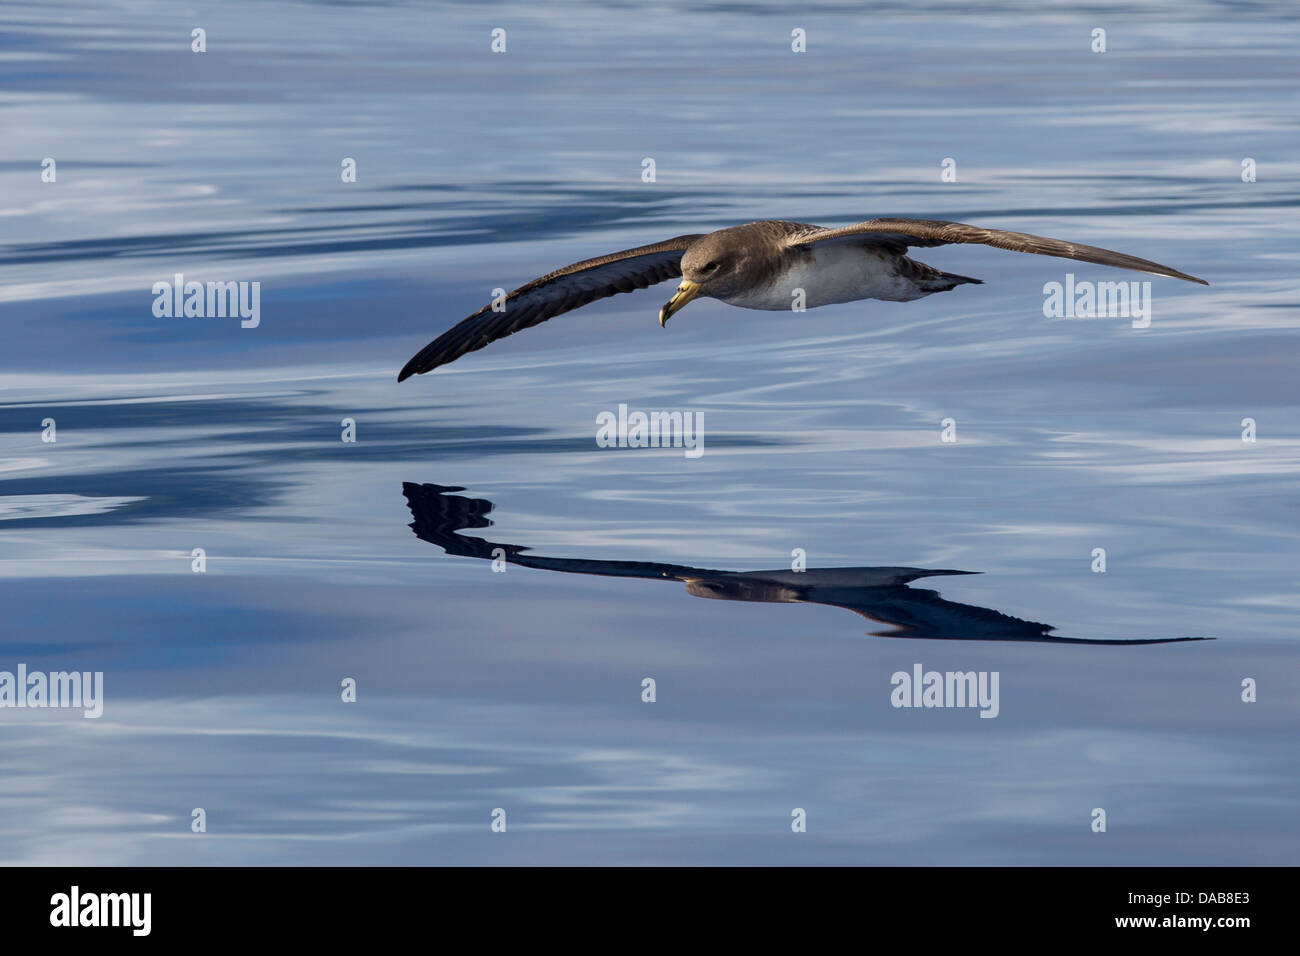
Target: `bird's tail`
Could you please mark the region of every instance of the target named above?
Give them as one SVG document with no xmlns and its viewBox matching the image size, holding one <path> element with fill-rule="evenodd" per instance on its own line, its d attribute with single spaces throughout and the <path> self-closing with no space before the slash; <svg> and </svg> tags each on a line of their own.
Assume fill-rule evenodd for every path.
<svg viewBox="0 0 1300 956">
<path fill-rule="evenodd" d="M 933 267 L 905 256 L 898 256 L 894 263 L 894 274 L 911 282 L 914 293 L 908 296 L 899 296 L 903 300 L 922 297 L 933 293 L 951 290 L 960 284 L 981 284 L 983 280 L 940 271 Z"/>
<path fill-rule="evenodd" d="M 928 292 L 937 292 L 950 290 L 961 284 L 982 284 L 983 280 L 945 272 L 938 272 L 935 276 L 917 283 Z"/>
</svg>

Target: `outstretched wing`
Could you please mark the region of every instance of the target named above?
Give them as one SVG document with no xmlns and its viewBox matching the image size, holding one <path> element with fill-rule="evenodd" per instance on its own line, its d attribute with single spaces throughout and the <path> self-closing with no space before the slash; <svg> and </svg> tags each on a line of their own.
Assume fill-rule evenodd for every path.
<svg viewBox="0 0 1300 956">
<path fill-rule="evenodd" d="M 701 236 L 696 234 L 676 237 L 654 244 L 621 251 L 572 264 L 533 281 L 509 293 L 504 299 L 504 311 L 495 311 L 488 305 L 463 320 L 428 344 L 409 360 L 398 375 L 399 382 L 414 374 L 422 374 L 481 348 L 496 340 L 602 298 L 639 289 L 681 276 L 680 260 L 685 249 Z"/>
<path fill-rule="evenodd" d="M 1206 281 L 1152 261 L 1092 246 L 1028 234 L 984 228 L 955 222 L 899 218 L 880 218 L 841 228 L 809 227 L 791 232 L 786 239 L 791 246 L 827 243 L 850 243 L 883 247 L 902 255 L 910 247 L 927 247 L 958 243 L 981 244 L 1012 251 L 1052 256 L 1150 273 L 1208 285 Z"/>
</svg>

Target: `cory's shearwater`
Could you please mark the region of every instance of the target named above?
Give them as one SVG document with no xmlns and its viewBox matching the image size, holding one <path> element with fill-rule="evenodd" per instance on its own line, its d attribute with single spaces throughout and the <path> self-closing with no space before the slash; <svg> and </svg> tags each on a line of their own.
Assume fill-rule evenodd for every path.
<svg viewBox="0 0 1300 956">
<path fill-rule="evenodd" d="M 524 285 L 453 326 L 414 355 L 399 373 L 398 381 L 432 370 L 494 341 L 602 298 L 680 277 L 684 280 L 658 315 L 661 326 L 695 297 L 711 297 L 743 308 L 784 311 L 866 299 L 908 301 L 980 280 L 941 271 L 907 257 L 907 248 L 967 243 L 1111 266 L 1206 284 L 1203 280 L 1158 263 L 1101 248 L 1032 235 L 935 220 L 880 218 L 837 229 L 786 221 L 758 221 L 705 234 L 686 235 L 574 263 Z"/>
</svg>

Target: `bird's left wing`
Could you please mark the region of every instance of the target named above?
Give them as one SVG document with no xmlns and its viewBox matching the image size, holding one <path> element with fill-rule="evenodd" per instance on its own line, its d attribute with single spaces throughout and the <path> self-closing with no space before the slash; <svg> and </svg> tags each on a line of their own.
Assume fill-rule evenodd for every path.
<svg viewBox="0 0 1300 956">
<path fill-rule="evenodd" d="M 902 255 L 908 247 L 926 247 L 961 243 L 982 244 L 1012 251 L 1058 257 L 1155 274 L 1208 285 L 1207 281 L 1152 261 L 1097 247 L 1035 235 L 979 227 L 956 222 L 900 218 L 880 218 L 841 228 L 803 227 L 790 230 L 786 238 L 787 244 L 797 246 L 833 242 L 880 246 Z"/>
<path fill-rule="evenodd" d="M 399 383 L 414 374 L 422 374 L 481 348 L 496 340 L 602 298 L 639 289 L 681 276 L 681 260 L 684 250 L 701 236 L 695 233 L 574 263 L 535 280 L 509 293 L 497 311 L 489 304 L 463 320 L 428 344 L 407 362 L 399 374 Z"/>
</svg>

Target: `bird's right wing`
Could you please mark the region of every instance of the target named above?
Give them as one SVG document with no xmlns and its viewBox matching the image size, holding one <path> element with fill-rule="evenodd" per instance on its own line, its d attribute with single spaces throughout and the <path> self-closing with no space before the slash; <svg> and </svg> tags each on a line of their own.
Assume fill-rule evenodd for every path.
<svg viewBox="0 0 1300 956">
<path fill-rule="evenodd" d="M 639 289 L 681 276 L 681 260 L 684 250 L 701 236 L 696 234 L 676 237 L 654 244 L 621 251 L 572 264 L 533 281 L 509 293 L 503 301 L 504 310 L 494 311 L 491 304 L 472 314 L 432 341 L 408 361 L 399 374 L 399 383 L 414 374 L 422 374 L 481 348 L 496 340 L 602 298 Z"/>
<path fill-rule="evenodd" d="M 1012 251 L 1063 258 L 1143 272 L 1208 285 L 1207 281 L 1149 260 L 1089 245 L 1029 234 L 979 227 L 957 222 L 900 218 L 879 218 L 840 228 L 829 228 L 794 224 L 784 239 L 788 244 L 797 246 L 839 243 L 882 247 L 902 255 L 910 247 L 930 247 L 952 244 L 981 244 Z"/>
</svg>

